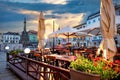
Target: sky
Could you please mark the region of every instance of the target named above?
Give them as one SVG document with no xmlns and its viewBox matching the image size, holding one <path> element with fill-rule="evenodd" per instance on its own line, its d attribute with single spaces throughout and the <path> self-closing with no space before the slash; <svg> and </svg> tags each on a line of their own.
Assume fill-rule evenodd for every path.
<svg viewBox="0 0 120 80">
<path fill-rule="evenodd" d="M 78 25 L 86 20 L 88 15 L 92 13 L 99 12 L 100 0 L 0 0 L 0 33 L 4 33 L 9 31 L 13 32 L 17 32 L 21 33 L 23 30 L 24 23 L 24 18 L 26 18 L 27 22 L 27 31 L 32 30 L 33 30 L 37 31 L 38 27 L 38 17 L 41 11 L 42 11 L 45 19 L 46 33 L 46 37 L 47 39 L 47 35 L 53 32 L 53 18 L 51 17 L 55 17 L 54 21 L 55 23 L 55 30 L 57 30 L 59 26 L 61 28 L 67 26 L 73 27 Z"/>
</svg>

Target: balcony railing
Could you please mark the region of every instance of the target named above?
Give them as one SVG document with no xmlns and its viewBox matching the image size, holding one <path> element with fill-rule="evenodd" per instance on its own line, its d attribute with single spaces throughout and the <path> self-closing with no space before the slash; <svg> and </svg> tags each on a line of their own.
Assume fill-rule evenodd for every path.
<svg viewBox="0 0 120 80">
<path fill-rule="evenodd" d="M 29 58 L 23 57 L 25 56 L 20 56 L 18 55 L 14 56 L 7 54 L 7 59 L 9 68 L 11 69 L 24 80 L 70 80 L 70 74 L 68 69 L 64 69 L 59 67 L 53 66 L 46 63 L 37 61 Z"/>
</svg>

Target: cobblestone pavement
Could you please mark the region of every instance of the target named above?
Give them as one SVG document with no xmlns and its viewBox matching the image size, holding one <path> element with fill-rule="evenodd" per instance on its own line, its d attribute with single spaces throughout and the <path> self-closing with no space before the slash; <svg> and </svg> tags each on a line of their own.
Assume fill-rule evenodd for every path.
<svg viewBox="0 0 120 80">
<path fill-rule="evenodd" d="M 0 52 L 0 80 L 20 80 L 12 71 L 7 68 L 6 67 L 6 53 L 4 52 Z"/>
</svg>

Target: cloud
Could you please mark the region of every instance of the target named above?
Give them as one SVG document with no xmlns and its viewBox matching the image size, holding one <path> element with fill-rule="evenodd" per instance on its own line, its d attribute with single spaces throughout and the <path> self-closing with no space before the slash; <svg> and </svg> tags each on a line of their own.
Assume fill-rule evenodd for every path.
<svg viewBox="0 0 120 80">
<path fill-rule="evenodd" d="M 79 25 L 79 24 L 84 18 L 85 13 L 83 12 L 87 12 L 86 13 L 95 8 L 96 10 L 96 6 L 99 6 L 100 5 L 92 4 L 94 6 L 90 7 L 90 4 L 87 7 L 86 4 L 88 3 L 85 3 L 86 0 L 53 0 L 1 0 L 0 3 L 0 15 L 1 13 L 0 20 L 0 27 L 2 32 L 5 31 L 13 31 L 11 30 L 18 32 L 16 31 L 22 32 L 24 24 L 23 23 L 24 17 L 26 17 L 27 21 L 27 30 L 36 30 L 37 32 L 38 24 L 38 18 L 40 11 L 43 11 L 45 19 L 46 31 L 46 37 L 47 39 L 47 35 L 53 32 L 53 24 L 52 17 L 54 16 L 56 20 L 55 21 L 55 30 L 57 30 L 60 25 L 61 28 L 65 26 L 69 26 L 73 27 L 74 26 Z M 98 0 L 93 0 L 94 2 L 98 2 Z M 86 1 L 88 2 L 90 3 L 90 1 Z"/>
<path fill-rule="evenodd" d="M 69 26 L 71 26 L 72 27 L 77 25 L 81 23 L 80 22 L 85 18 L 83 18 L 85 15 L 85 13 L 81 13 L 77 14 L 65 13 L 67 14 L 60 14 L 62 15 L 57 14 L 55 15 L 62 16 L 62 17 L 55 21 L 62 27 Z"/>
<path fill-rule="evenodd" d="M 37 15 L 41 12 L 29 10 L 25 10 L 21 9 L 21 11 L 20 9 L 18 13 L 31 15 Z"/>
<path fill-rule="evenodd" d="M 52 4 L 66 4 L 68 2 L 65 0 L 55 0 L 57 1 L 53 0 L 41 0 L 41 2 Z"/>
<path fill-rule="evenodd" d="M 23 29 L 23 24 L 24 26 L 23 22 L 17 21 L 15 22 L 7 22 L 6 24 L 2 23 L 1 22 L 0 29 L 1 27 L 0 32 L 2 33 L 10 31 L 11 32 L 21 32 Z M 18 26 L 18 24 L 19 24 L 19 25 Z"/>
<path fill-rule="evenodd" d="M 15 2 L 24 3 L 42 3 L 55 4 L 66 4 L 66 0 L 55 0 L 57 1 L 53 0 L 0 0 L 3 1 Z"/>
</svg>

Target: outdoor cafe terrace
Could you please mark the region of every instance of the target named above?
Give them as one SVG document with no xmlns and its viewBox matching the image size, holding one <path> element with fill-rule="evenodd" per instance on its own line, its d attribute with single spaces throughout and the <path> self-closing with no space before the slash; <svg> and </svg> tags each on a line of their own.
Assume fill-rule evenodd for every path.
<svg viewBox="0 0 120 80">
<path fill-rule="evenodd" d="M 117 33 L 115 20 L 115 13 L 114 6 L 112 0 L 101 0 L 100 11 L 100 24 L 101 34 L 103 38 L 99 47 L 99 49 L 95 48 L 84 48 L 84 47 L 76 49 L 72 49 L 72 53 L 70 47 L 66 48 L 58 49 L 55 53 L 54 48 L 51 52 L 48 48 L 47 51 L 45 48 L 43 51 L 43 43 L 44 38 L 45 30 L 44 18 L 42 12 L 40 13 L 38 23 L 38 50 L 30 51 L 30 49 L 26 48 L 24 53 L 17 50 L 13 50 L 9 52 L 7 52 L 7 66 L 12 70 L 23 80 L 119 80 L 120 78 L 120 57 L 119 50 L 119 48 L 117 53 L 116 51 L 116 46 L 114 41 L 114 37 L 116 34 Z M 62 37 L 65 35 L 68 39 L 68 43 L 70 37 L 79 36 L 92 36 L 87 34 L 91 32 L 92 31 L 88 31 L 88 33 L 81 32 L 78 34 L 74 34 L 79 30 L 74 29 L 70 27 L 65 27 L 55 32 L 54 31 L 54 20 L 53 23 L 53 30 L 52 37 L 54 37 L 58 36 Z M 54 44 L 55 39 L 53 38 L 53 46 L 54 46 Z M 100 54 L 98 56 L 97 52 L 98 50 Z M 42 50 L 40 51 L 39 51 L 41 48 Z"/>
<path fill-rule="evenodd" d="M 83 56 L 91 61 L 96 58 L 96 53 L 97 49 L 93 48 L 88 49 L 86 48 L 81 48 L 73 51 L 75 52 L 71 54 L 71 52 L 70 51 L 66 49 L 64 53 L 56 54 L 58 53 L 52 53 L 49 49 L 45 49 L 43 52 L 37 51 L 39 50 L 30 51 L 30 52 L 26 54 L 23 52 L 19 52 L 19 54 L 16 54 L 18 55 L 12 53 L 11 51 L 7 53 L 7 62 L 8 62 L 7 64 L 9 68 L 10 69 L 16 73 L 22 80 L 74 80 L 72 79 L 71 78 L 71 73 L 70 66 L 71 62 L 75 61 L 76 59 L 77 61 L 77 56 Z M 120 54 L 117 54 L 114 58 L 114 64 L 112 65 L 116 66 L 117 65 L 119 69 L 117 70 L 120 70 Z M 120 79 L 120 75 L 116 78 L 110 80 L 118 80 Z M 82 77 L 84 76 L 79 76 L 84 79 L 77 79 L 80 80 L 86 80 Z M 97 80 L 101 80 L 99 79 L 101 78 L 97 79 Z M 64 50 L 59 50 L 62 51 Z M 101 56 L 100 54 L 99 57 Z M 93 79 L 89 79 L 92 80 L 93 80 Z M 95 79 L 96 80 L 96 77 Z"/>
</svg>

